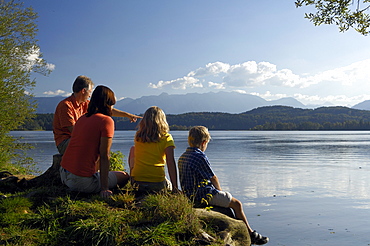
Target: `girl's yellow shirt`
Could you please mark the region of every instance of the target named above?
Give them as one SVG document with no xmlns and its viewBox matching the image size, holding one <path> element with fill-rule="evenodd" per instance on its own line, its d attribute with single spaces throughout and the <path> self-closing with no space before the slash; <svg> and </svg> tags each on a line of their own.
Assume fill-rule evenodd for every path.
<svg viewBox="0 0 370 246">
<path fill-rule="evenodd" d="M 159 142 L 145 143 L 140 142 L 135 140 L 135 154 L 134 167 L 131 174 L 135 181 L 148 182 L 161 182 L 165 180 L 165 172 L 164 168 L 166 161 L 165 149 L 171 146 L 175 147 L 174 141 L 171 134 L 167 133 Z"/>
</svg>

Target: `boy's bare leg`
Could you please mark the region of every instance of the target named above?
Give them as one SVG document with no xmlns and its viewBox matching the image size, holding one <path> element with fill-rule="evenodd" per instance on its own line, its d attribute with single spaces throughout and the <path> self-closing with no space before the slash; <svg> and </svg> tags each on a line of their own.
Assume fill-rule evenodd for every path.
<svg viewBox="0 0 370 246">
<path fill-rule="evenodd" d="M 233 209 L 236 217 L 237 219 L 241 219 L 246 225 L 249 232 L 250 233 L 254 232 L 253 231 L 250 226 L 245 215 L 243 210 L 242 203 L 240 201 L 233 197 L 229 205 L 229 207 Z"/>
<path fill-rule="evenodd" d="M 269 241 L 269 237 L 265 237 L 255 231 L 252 230 L 243 211 L 242 204 L 240 201 L 234 198 L 232 198 L 229 207 L 233 209 L 235 214 L 236 218 L 243 220 L 243 221 L 246 225 L 247 229 L 248 230 L 251 237 L 252 243 L 252 244 L 263 245 L 261 244 L 265 244 Z"/>
</svg>

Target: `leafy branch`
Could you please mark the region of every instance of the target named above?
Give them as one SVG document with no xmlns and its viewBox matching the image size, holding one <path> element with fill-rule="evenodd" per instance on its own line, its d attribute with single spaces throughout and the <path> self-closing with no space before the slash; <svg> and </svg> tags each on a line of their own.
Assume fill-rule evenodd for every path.
<svg viewBox="0 0 370 246">
<path fill-rule="evenodd" d="M 333 24 L 338 26 L 340 32 L 345 32 L 352 28 L 356 31 L 365 36 L 370 33 L 370 15 L 366 13 L 370 7 L 370 0 L 302 0 L 296 0 L 295 3 L 296 7 L 310 6 L 314 6 L 317 12 L 306 13 L 305 18 L 309 19 L 316 26 L 324 24 Z"/>
</svg>

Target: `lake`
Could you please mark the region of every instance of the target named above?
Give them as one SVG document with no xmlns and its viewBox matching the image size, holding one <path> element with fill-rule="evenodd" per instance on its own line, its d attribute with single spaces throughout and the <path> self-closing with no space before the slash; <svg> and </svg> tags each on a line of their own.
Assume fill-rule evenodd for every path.
<svg viewBox="0 0 370 246">
<path fill-rule="evenodd" d="M 370 131 L 280 131 L 210 131 L 212 138 L 206 152 L 223 189 L 230 192 L 243 203 L 245 212 L 252 228 L 265 235 L 270 237 L 270 242 L 266 245 L 278 245 L 293 246 L 316 245 L 334 246 L 343 245 L 370 245 Z M 15 136 L 23 136 L 22 142 L 27 142 L 35 145 L 35 149 L 29 151 L 29 155 L 38 163 L 38 168 L 42 171 L 46 170 L 52 163 L 52 155 L 57 153 L 52 132 L 45 131 L 35 132 L 11 132 Z M 120 151 L 127 156 L 129 149 L 133 143 L 134 131 L 116 131 L 112 147 L 113 151 Z M 176 146 L 175 155 L 176 161 L 187 147 L 187 131 L 172 131 Z"/>
</svg>

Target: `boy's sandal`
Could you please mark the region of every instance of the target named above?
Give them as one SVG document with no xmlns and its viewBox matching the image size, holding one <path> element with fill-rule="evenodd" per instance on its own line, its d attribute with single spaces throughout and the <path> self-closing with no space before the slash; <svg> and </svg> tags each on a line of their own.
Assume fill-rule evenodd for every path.
<svg viewBox="0 0 370 246">
<path fill-rule="evenodd" d="M 250 234 L 251 240 L 251 244 L 260 245 L 262 245 L 268 243 L 269 239 L 268 237 L 265 237 L 258 233 L 259 232 L 254 231 Z"/>
</svg>

